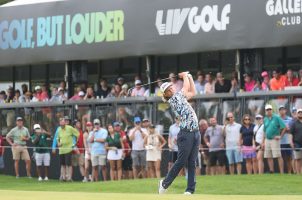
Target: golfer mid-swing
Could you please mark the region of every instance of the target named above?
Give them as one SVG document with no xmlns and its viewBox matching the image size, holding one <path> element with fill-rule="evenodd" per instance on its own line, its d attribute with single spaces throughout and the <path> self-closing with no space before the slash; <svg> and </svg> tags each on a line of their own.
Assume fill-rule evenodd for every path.
<svg viewBox="0 0 302 200">
<path fill-rule="evenodd" d="M 172 110 L 176 116 L 180 118 L 180 131 L 177 138 L 178 151 L 177 160 L 164 179 L 159 182 L 159 186 L 158 190 L 159 194 L 165 193 L 167 189 L 172 183 L 182 168 L 186 166 L 188 170 L 187 188 L 184 194 L 194 194 L 196 182 L 195 175 L 196 162 L 200 143 L 200 135 L 199 131 L 198 120 L 195 112 L 191 106 L 187 101 L 194 96 L 195 96 L 196 92 L 194 82 L 191 75 L 187 72 L 181 72 L 178 76 L 183 79 L 183 87 L 181 91 L 177 92 L 176 93 L 171 83 L 166 82 L 162 84 L 160 88 L 163 93 L 163 100 L 168 102 Z"/>
</svg>

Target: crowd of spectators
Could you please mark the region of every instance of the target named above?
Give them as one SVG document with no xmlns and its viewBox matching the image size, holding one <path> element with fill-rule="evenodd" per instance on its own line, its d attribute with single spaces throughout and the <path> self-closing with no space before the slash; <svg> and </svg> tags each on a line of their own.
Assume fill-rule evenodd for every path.
<svg viewBox="0 0 302 200">
<path fill-rule="evenodd" d="M 16 117 L 16 127 L 10 130 L 6 137 L 7 144 L 11 145 L 16 177 L 19 178 L 19 160 L 25 160 L 27 176 L 31 178 L 31 159 L 34 158 L 37 169 L 38 181 L 48 180 L 48 169 L 51 164 L 51 153 L 55 156 L 58 152 L 60 159 L 60 181 L 72 181 L 74 170 L 79 170 L 84 182 L 93 181 L 98 181 L 101 176 L 103 181 L 137 178 L 160 178 L 162 174 L 162 156 L 164 151 L 169 151 L 168 170 L 177 159 L 178 148 L 177 143 L 177 136 L 180 130 L 179 126 L 180 120 L 176 118 L 175 123 L 170 126 L 167 140 L 159 133 L 154 125 L 146 118 L 134 117 L 133 122 L 134 126 L 123 130 L 121 123 L 116 121 L 108 125 L 102 125 L 98 117 L 92 122 L 88 121 L 85 128 L 81 128 L 82 123 L 76 119 L 73 123 L 68 116 L 60 119 L 55 133 L 51 133 L 38 124 L 33 125 L 31 134 L 23 124 L 24 118 Z M 282 105 L 278 107 L 279 113 L 273 113 L 272 106 L 268 104 L 265 107 L 265 116 L 257 114 L 254 119 L 248 114 L 243 114 L 241 122 L 236 122 L 236 117 L 232 112 L 228 112 L 223 125 L 218 124 L 215 117 L 200 120 L 199 125 L 201 137 L 200 149 L 196 166 L 196 172 L 199 176 L 202 170 L 206 175 L 233 174 L 240 174 L 244 171 L 248 174 L 262 174 L 266 172 L 271 173 L 275 172 L 293 174 L 301 174 L 302 150 L 302 109 L 293 108 L 288 117 L 286 107 Z M 4 153 L 4 140 L 0 134 L 0 168 L 4 167 L 3 157 Z M 29 155 L 27 145 L 34 147 L 34 155 Z M 278 170 L 274 169 L 274 158 L 277 162 Z M 52 149 L 47 142 L 48 139 L 52 139 Z M 181 175 L 185 175 L 186 170 L 182 169 Z M 264 165 L 266 161 L 268 167 L 266 171 Z"/>
<path fill-rule="evenodd" d="M 155 80 L 159 82 L 156 83 L 154 95 L 150 92 L 149 87 L 143 87 L 143 82 L 139 76 L 135 76 L 133 82 L 134 83 L 126 83 L 124 78 L 122 77 L 117 78 L 115 82 L 108 84 L 107 79 L 101 79 L 98 84 L 91 86 L 83 84 L 75 88 L 74 96 L 68 97 L 66 84 L 63 80 L 57 88 L 56 86 L 49 88 L 45 85 L 39 85 L 35 86 L 33 92 L 29 91 L 27 84 L 22 84 L 22 91 L 13 89 L 11 86 L 5 91 L 0 91 L 0 103 L 25 102 L 40 102 L 46 101 L 57 102 L 69 100 L 84 100 L 93 99 L 114 98 L 144 96 L 142 97 L 157 96 L 161 96 L 159 89 L 162 82 L 160 77 Z M 230 79 L 225 78 L 223 73 L 219 72 L 215 76 L 211 73 L 196 72 L 195 81 L 196 89 L 198 94 L 210 94 L 219 93 L 240 92 L 245 91 L 245 92 L 268 91 L 284 90 L 287 87 L 298 86 L 302 86 L 302 70 L 295 72 L 290 69 L 284 74 L 280 73 L 282 69 L 278 68 L 274 70 L 273 69 L 271 77 L 268 71 L 263 71 L 259 77 L 257 77 L 250 73 L 243 73 L 243 80 L 244 84 L 241 86 L 238 79 L 238 72 L 233 72 Z M 177 79 L 177 77 L 174 73 L 170 73 L 169 78 L 176 90 L 179 91 L 182 87 L 182 81 Z"/>
</svg>

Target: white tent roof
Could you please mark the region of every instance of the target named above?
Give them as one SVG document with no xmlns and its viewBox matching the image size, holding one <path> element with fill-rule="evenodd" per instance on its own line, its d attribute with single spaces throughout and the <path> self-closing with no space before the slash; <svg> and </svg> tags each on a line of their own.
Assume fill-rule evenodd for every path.
<svg viewBox="0 0 302 200">
<path fill-rule="evenodd" d="M 50 2 L 63 1 L 65 0 L 15 0 L 13 1 L 8 3 L 1 6 L 2 7 L 20 6 L 21 5 L 34 4 L 43 3 Z"/>
</svg>

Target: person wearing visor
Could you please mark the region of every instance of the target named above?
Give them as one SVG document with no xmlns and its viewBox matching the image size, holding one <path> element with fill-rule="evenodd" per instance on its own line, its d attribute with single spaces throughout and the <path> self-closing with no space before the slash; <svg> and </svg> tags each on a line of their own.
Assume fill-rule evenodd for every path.
<svg viewBox="0 0 302 200">
<path fill-rule="evenodd" d="M 201 137 L 199 132 L 199 128 L 198 119 L 196 114 L 194 110 L 188 101 L 194 96 L 196 95 L 196 90 L 194 82 L 192 75 L 187 72 L 179 73 L 178 77 L 183 80 L 183 85 L 182 89 L 177 93 L 171 83 L 167 82 L 163 83 L 160 88 L 163 94 L 162 101 L 168 102 L 172 110 L 177 117 L 180 117 L 180 131 L 177 138 L 178 152 L 177 159 L 165 178 L 166 179 L 160 180 L 158 190 L 159 194 L 165 193 L 167 189 L 172 183 L 177 176 L 181 169 L 187 164 L 188 174 L 188 180 L 187 187 L 184 194 L 189 195 L 195 193 L 196 182 L 195 173 L 196 163 Z"/>
</svg>

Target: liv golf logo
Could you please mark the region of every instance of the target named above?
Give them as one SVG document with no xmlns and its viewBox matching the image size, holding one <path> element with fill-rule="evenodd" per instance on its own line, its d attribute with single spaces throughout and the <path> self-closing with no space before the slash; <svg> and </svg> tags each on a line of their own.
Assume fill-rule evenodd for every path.
<svg viewBox="0 0 302 200">
<path fill-rule="evenodd" d="M 301 24 L 302 3 L 302 0 L 268 0 L 266 4 L 266 12 L 268 16 L 278 16 L 282 17 L 277 21 L 277 26 L 284 26 L 297 25 Z"/>
<path fill-rule="evenodd" d="M 178 35 L 184 26 L 185 22 L 187 22 L 189 30 L 193 33 L 197 33 L 201 31 L 205 32 L 209 32 L 213 30 L 219 31 L 223 31 L 227 30 L 227 26 L 230 22 L 229 17 L 231 10 L 231 4 L 226 4 L 223 8 L 219 8 L 219 6 L 215 5 L 211 6 L 207 5 L 202 8 L 197 7 L 187 8 L 169 9 L 166 11 L 162 10 L 158 10 L 156 16 L 156 22 L 155 24 L 158 31 L 159 35 Z"/>
</svg>

